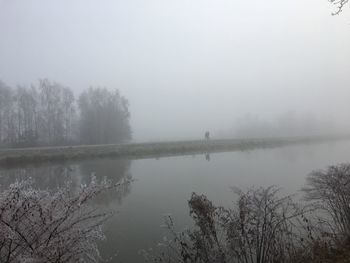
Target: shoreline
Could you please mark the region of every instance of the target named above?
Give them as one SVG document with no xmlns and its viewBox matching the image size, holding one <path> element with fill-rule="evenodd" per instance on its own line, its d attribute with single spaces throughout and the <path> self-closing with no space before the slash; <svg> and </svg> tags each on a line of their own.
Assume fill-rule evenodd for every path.
<svg viewBox="0 0 350 263">
<path fill-rule="evenodd" d="M 114 158 L 142 159 L 147 158 L 157 158 L 171 156 L 200 154 L 220 152 L 248 150 L 262 148 L 272 148 L 295 144 L 319 143 L 337 141 L 350 140 L 350 135 L 335 135 L 331 136 L 313 136 L 273 138 L 229 139 L 194 140 L 184 141 L 156 142 L 120 144 L 96 145 L 64 146 L 50 147 L 23 148 L 5 149 L 0 149 L 0 166 L 27 164 L 46 162 L 52 162 L 111 157 Z"/>
</svg>

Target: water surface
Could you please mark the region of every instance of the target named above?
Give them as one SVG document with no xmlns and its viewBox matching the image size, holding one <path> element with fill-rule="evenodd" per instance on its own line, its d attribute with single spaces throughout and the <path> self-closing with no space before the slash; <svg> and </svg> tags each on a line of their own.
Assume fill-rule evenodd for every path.
<svg viewBox="0 0 350 263">
<path fill-rule="evenodd" d="M 313 170 L 325 168 L 329 165 L 350 161 L 350 142 L 343 141 L 317 144 L 297 145 L 271 149 L 260 149 L 249 151 L 221 153 L 205 155 L 169 157 L 157 159 L 131 160 L 105 159 L 87 160 L 76 163 L 66 164 L 46 164 L 39 166 L 20 168 L 4 169 L 0 170 L 0 185 L 2 189 L 6 187 L 17 179 L 32 177 L 37 187 L 44 189 L 48 188 L 53 189 L 63 185 L 67 180 L 71 180 L 74 186 L 88 182 L 92 173 L 99 177 L 105 177 L 116 181 L 126 177 L 134 179 L 132 183 L 116 192 L 107 193 L 96 200 L 96 204 L 105 209 L 112 209 L 118 211 L 113 218 L 106 223 L 105 228 L 107 239 L 100 244 L 101 254 L 106 258 L 119 254 L 112 262 L 142 262 L 142 257 L 137 253 L 141 249 L 154 248 L 166 233 L 161 226 L 163 222 L 163 215 L 171 213 L 179 230 L 191 225 L 187 202 L 193 192 L 206 195 L 218 205 L 233 205 L 234 195 L 230 189 L 231 185 L 244 189 L 254 186 L 263 186 L 276 185 L 281 187 L 283 192 L 287 194 L 298 192 L 305 182 L 305 176 Z"/>
</svg>

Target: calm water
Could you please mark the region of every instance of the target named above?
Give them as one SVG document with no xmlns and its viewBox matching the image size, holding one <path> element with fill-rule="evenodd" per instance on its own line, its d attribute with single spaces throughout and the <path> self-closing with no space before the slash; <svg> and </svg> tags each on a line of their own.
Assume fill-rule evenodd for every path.
<svg viewBox="0 0 350 263">
<path fill-rule="evenodd" d="M 38 187 L 43 188 L 55 188 L 61 185 L 68 179 L 72 180 L 74 185 L 89 181 L 90 176 L 93 172 L 99 177 L 105 176 L 116 181 L 124 177 L 129 177 L 135 180 L 131 185 L 122 189 L 118 192 L 109 193 L 96 200 L 97 204 L 105 209 L 113 209 L 117 211 L 116 215 L 104 225 L 107 238 L 100 246 L 102 255 L 106 258 L 119 253 L 113 262 L 142 262 L 142 258 L 138 254 L 138 250 L 155 247 L 165 234 L 164 230 L 160 227 L 163 222 L 163 215 L 171 213 L 179 230 L 191 225 L 187 204 L 192 192 L 205 194 L 218 205 L 232 205 L 234 198 L 229 186 L 235 186 L 245 189 L 252 186 L 262 186 L 277 185 L 282 187 L 284 193 L 295 193 L 305 184 L 305 176 L 313 170 L 324 168 L 332 164 L 350 161 L 350 142 L 334 142 L 320 144 L 291 146 L 272 149 L 261 149 L 250 151 L 212 154 L 208 156 L 202 155 L 192 156 L 170 157 L 158 159 L 134 160 L 120 160 L 106 159 L 83 161 L 79 163 L 66 165 L 59 164 L 4 170 L 0 170 L 0 184 L 1 188 L 7 187 L 10 183 L 19 178 L 33 177 Z"/>
</svg>

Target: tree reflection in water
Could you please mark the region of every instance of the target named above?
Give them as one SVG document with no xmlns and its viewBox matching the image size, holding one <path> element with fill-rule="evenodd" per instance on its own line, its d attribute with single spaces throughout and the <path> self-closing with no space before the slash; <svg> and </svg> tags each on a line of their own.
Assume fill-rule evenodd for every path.
<svg viewBox="0 0 350 263">
<path fill-rule="evenodd" d="M 30 177 L 33 179 L 35 188 L 40 189 L 46 189 L 53 190 L 64 186 L 69 180 L 71 183 L 71 187 L 77 189 L 82 184 L 89 184 L 91 179 L 91 175 L 95 175 L 98 180 L 105 178 L 112 181 L 112 183 L 118 183 L 125 179 L 132 180 L 132 176 L 130 173 L 131 160 L 107 159 L 96 159 L 92 160 L 85 160 L 78 163 L 48 163 L 37 166 L 13 167 L 4 168 L 0 169 L 0 191 L 7 189 L 9 185 L 17 181 L 21 181 Z M 107 206 L 112 203 L 115 202 L 121 203 L 123 198 L 130 193 L 131 184 L 125 184 L 116 191 L 109 191 L 97 197 L 94 201 L 97 204 Z"/>
</svg>

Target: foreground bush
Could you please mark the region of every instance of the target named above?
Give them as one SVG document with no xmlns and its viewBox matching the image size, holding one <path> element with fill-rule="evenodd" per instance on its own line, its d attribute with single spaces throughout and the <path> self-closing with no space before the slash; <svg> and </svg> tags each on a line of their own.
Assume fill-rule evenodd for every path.
<svg viewBox="0 0 350 263">
<path fill-rule="evenodd" d="M 330 231 L 335 234 L 340 235 L 344 238 L 350 238 L 350 164 L 339 164 L 339 165 L 327 167 L 329 169 L 315 171 L 308 175 L 307 180 L 307 185 L 303 190 L 305 191 L 307 200 L 311 201 L 315 201 L 315 206 L 324 212 L 323 214 L 328 217 L 326 221 L 329 221 Z"/>
<path fill-rule="evenodd" d="M 0 194 L 0 262 L 98 262 L 100 258 L 96 242 L 104 238 L 101 228 L 102 223 L 111 215 L 111 212 L 102 212 L 93 207 L 90 200 L 105 190 L 118 186 L 106 181 L 99 182 L 93 177 L 89 185 L 82 185 L 77 193 L 73 194 L 69 185 L 54 192 L 33 189 L 31 180 L 27 181 L 17 182 L 11 185 L 9 189 Z"/>
<path fill-rule="evenodd" d="M 194 222 L 194 229 L 176 233 L 172 217 L 166 217 L 166 226 L 172 235 L 170 239 L 165 238 L 156 251 L 143 251 L 146 260 L 153 262 L 160 262 L 207 263 L 211 262 L 224 263 L 230 262 L 239 263 L 285 263 L 298 262 L 302 263 L 311 262 L 317 263 L 350 262 L 350 164 L 340 164 L 324 170 L 315 171 L 308 175 L 307 184 L 304 191 L 307 202 L 301 206 L 296 204 L 290 196 L 280 196 L 277 188 L 273 187 L 253 189 L 243 192 L 235 189 L 237 196 L 236 206 L 231 209 L 215 206 L 206 196 L 193 193 L 189 202 L 190 214 Z"/>
<path fill-rule="evenodd" d="M 166 221 L 166 225 L 172 234 L 172 238 L 163 242 L 159 247 L 157 254 L 144 252 L 146 259 L 153 262 L 216 262 L 220 263 L 231 262 L 245 263 L 296 262 L 304 260 L 309 256 L 305 248 L 307 240 L 300 239 L 298 226 L 302 220 L 306 210 L 297 206 L 290 196 L 279 197 L 277 187 L 250 189 L 246 192 L 236 190 L 238 200 L 233 210 L 215 206 L 203 195 L 198 195 L 194 193 L 189 201 L 190 214 L 194 221 L 195 229 L 177 233 L 174 229 L 174 225 L 172 220 L 169 216 Z"/>
</svg>

